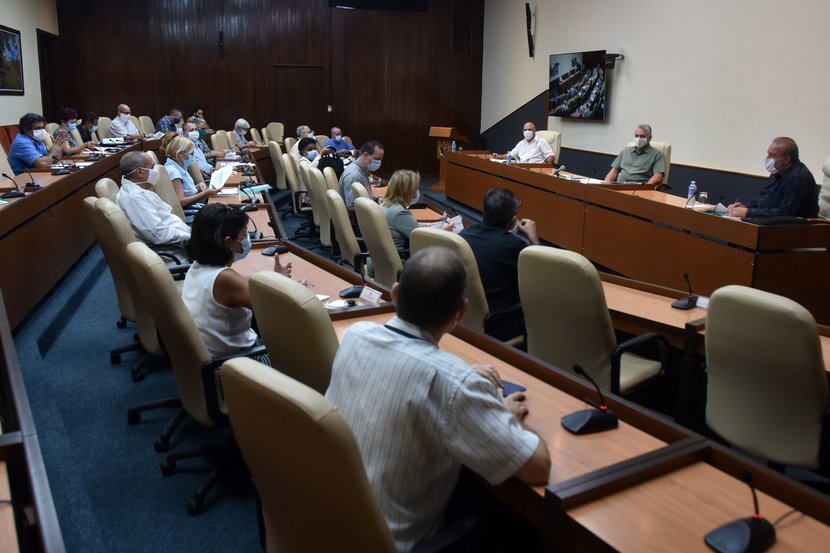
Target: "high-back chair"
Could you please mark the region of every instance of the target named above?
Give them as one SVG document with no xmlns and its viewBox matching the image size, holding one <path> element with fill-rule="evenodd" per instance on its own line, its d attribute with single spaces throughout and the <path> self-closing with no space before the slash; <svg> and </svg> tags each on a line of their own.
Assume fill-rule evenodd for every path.
<svg viewBox="0 0 830 553">
<path fill-rule="evenodd" d="M 662 185 L 664 186 L 668 186 L 668 182 L 671 165 L 671 152 L 672 148 L 670 143 L 658 141 L 651 141 L 650 144 L 653 147 L 657 149 L 662 153 L 664 157 L 666 170 L 663 176 Z"/>
<path fill-rule="evenodd" d="M 819 215 L 826 218 L 830 218 L 830 156 L 825 161 L 822 170 L 824 177 L 819 192 Z"/>
<path fill-rule="evenodd" d="M 158 157 L 157 153 L 153 150 L 148 150 L 144 152 L 144 153 L 150 157 L 153 162 L 154 165 L 159 165 L 160 163 L 159 157 Z"/>
<path fill-rule="evenodd" d="M 561 139 L 561 132 L 545 130 L 540 130 L 535 133 L 549 143 L 553 151 L 554 158 L 553 162 L 558 164 L 560 159 Z"/>
<path fill-rule="evenodd" d="M 291 153 L 293 146 L 297 143 L 297 139 L 293 137 L 285 137 L 284 140 L 284 144 L 286 153 Z"/>
<path fill-rule="evenodd" d="M 260 271 L 249 278 L 251 300 L 258 326 L 267 349 L 272 352 L 275 364 L 281 372 L 299 381 L 321 393 L 325 393 L 330 381 L 332 365 L 339 343 L 327 311 L 312 290 L 296 281 L 272 271 Z"/>
<path fill-rule="evenodd" d="M 110 126 L 112 122 L 111 118 L 104 116 L 99 116 L 98 123 L 96 131 L 97 135 L 99 141 L 110 137 L 109 130 Z"/>
<path fill-rule="evenodd" d="M 70 131 L 70 134 L 73 140 L 75 141 L 76 145 L 80 145 L 85 143 L 80 134 L 80 133 L 77 128 Z"/>
<path fill-rule="evenodd" d="M 372 198 L 368 190 L 359 182 L 353 182 L 351 185 L 353 196 L 355 199 L 360 198 L 366 198 L 371 200 Z"/>
<path fill-rule="evenodd" d="M 276 175 L 276 188 L 280 190 L 286 190 L 287 186 L 284 166 L 283 165 L 282 150 L 279 144 L 273 140 L 269 140 L 268 145 L 269 153 Z"/>
<path fill-rule="evenodd" d="M 240 150 L 241 148 L 236 135 L 235 132 L 227 131 L 225 135 L 229 145 L 229 149 L 236 151 Z"/>
<path fill-rule="evenodd" d="M 116 197 L 119 191 L 119 186 L 114 180 L 106 177 L 100 179 L 96 182 L 95 189 L 96 196 L 100 198 L 106 198 L 115 204 L 116 201 Z"/>
<path fill-rule="evenodd" d="M 325 179 L 322 172 L 318 168 L 310 167 L 307 171 L 308 179 L 308 183 L 312 192 L 312 207 L 317 213 L 317 222 L 320 232 L 320 241 L 323 246 L 328 247 L 332 247 L 331 226 L 331 218 L 328 208 L 328 202 L 326 198 L 327 187 Z"/>
<path fill-rule="evenodd" d="M 143 134 L 143 127 L 139 120 L 137 116 L 131 115 L 130 116 L 130 120 L 139 132 Z M 153 132 L 154 134 L 155 130 L 154 128 Z"/>
<path fill-rule="evenodd" d="M 8 161 L 7 154 L 4 147 L 0 146 L 0 174 L 5 173 L 6 175 L 13 176 L 13 172 Z M 7 181 L 6 185 L 13 186 Z"/>
<path fill-rule="evenodd" d="M 326 182 L 327 190 L 333 190 L 339 193 L 339 181 L 337 175 L 335 171 L 332 167 L 325 167 L 323 170 L 323 174 Z"/>
<path fill-rule="evenodd" d="M 363 275 L 363 261 L 364 257 L 362 253 L 357 239 L 350 221 L 348 211 L 342 198 L 336 190 L 328 189 L 326 193 L 328 211 L 331 217 L 334 227 L 335 235 L 335 239 L 339 247 L 342 261 L 350 266 L 356 271 Z"/>
<path fill-rule="evenodd" d="M 231 149 L 226 131 L 222 130 L 219 130 L 210 136 L 211 144 L 211 149 L 218 151 L 225 151 Z"/>
<path fill-rule="evenodd" d="M 155 134 L 155 126 L 151 118 L 145 115 L 141 115 L 138 119 L 139 121 L 139 125 L 137 125 L 137 128 L 146 134 Z"/>
<path fill-rule="evenodd" d="M 259 145 L 266 144 L 263 142 L 263 138 L 260 134 L 259 130 L 255 127 L 251 127 L 250 130 L 251 135 L 251 139 L 255 142 L 255 144 Z"/>
<path fill-rule="evenodd" d="M 285 152 L 282 156 L 282 162 L 286 177 L 286 182 L 291 192 L 292 207 L 295 214 L 302 214 L 311 210 L 311 206 L 303 206 L 303 199 L 307 193 L 300 187 L 300 182 L 298 173 L 296 156 Z"/>
<path fill-rule="evenodd" d="M 413 230 L 410 236 L 410 251 L 412 255 L 422 249 L 432 246 L 441 246 L 454 252 L 463 263 L 467 276 L 466 290 L 465 295 L 469 302 L 469 307 L 462 321 L 465 326 L 478 331 L 484 331 L 484 322 L 489 312 L 489 308 L 474 254 L 468 242 L 455 233 L 440 229 L 421 227 Z"/>
<path fill-rule="evenodd" d="M 49 135 L 52 135 L 56 129 L 60 126 L 59 124 L 54 122 L 50 122 L 45 125 L 45 129 Z"/>
<path fill-rule="evenodd" d="M 528 353 L 564 370 L 572 370 L 573 364 L 579 364 L 602 387 L 616 394 L 626 394 L 664 372 L 668 353 L 667 344 L 662 337 L 652 333 L 642 335 L 618 346 L 600 278 L 594 266 L 584 257 L 577 253 L 545 246 L 529 246 L 520 252 L 518 272 L 520 296 L 525 318 Z M 660 361 L 656 361 L 627 352 L 631 347 L 651 341 L 658 349 Z"/>
<path fill-rule="evenodd" d="M 374 267 L 374 280 L 390 289 L 397 280 L 398 276 L 403 267 L 400 255 L 394 244 L 386 219 L 379 205 L 370 199 L 358 196 L 355 200 L 355 209 L 361 234 L 365 242 Z"/>
<path fill-rule="evenodd" d="M 315 139 L 321 148 L 328 142 L 329 138 L 328 136 L 320 134 L 321 135 L 315 135 Z"/>
<path fill-rule="evenodd" d="M 284 138 L 284 124 L 280 122 L 269 122 L 264 130 L 267 134 L 267 140 L 274 141 L 278 143 L 283 142 Z"/>
<path fill-rule="evenodd" d="M 173 213 L 184 221 L 185 217 L 184 211 L 170 179 L 169 174 L 163 165 L 156 164 L 155 167 L 159 174 L 158 181 L 154 184 L 153 189 L 165 203 L 171 206 Z"/>
<path fill-rule="evenodd" d="M 273 369 L 251 360 L 238 359 L 224 363 L 223 376 L 229 416 L 234 435 L 255 483 L 262 504 L 265 549 L 269 553 L 301 553 L 320 551 L 394 553 L 395 545 L 365 472 L 360 452 L 349 426 L 334 406 L 317 391 Z M 303 444 L 287 453 L 285 444 Z M 273 420 L 275 424 L 262 424 Z"/>
<path fill-rule="evenodd" d="M 706 319 L 707 398 L 706 409 L 706 424 L 722 438 L 741 449 L 774 463 L 826 471 L 830 468 L 828 433 L 830 429 L 830 403 L 826 373 L 819 334 L 813 316 L 803 307 L 790 299 L 767 292 L 738 285 L 729 285 L 716 290 L 711 296 Z"/>
<path fill-rule="evenodd" d="M 205 184 L 205 180 L 200 167 L 198 163 L 195 162 L 190 164 L 188 168 L 188 172 L 193 179 L 195 184 Z"/>
</svg>

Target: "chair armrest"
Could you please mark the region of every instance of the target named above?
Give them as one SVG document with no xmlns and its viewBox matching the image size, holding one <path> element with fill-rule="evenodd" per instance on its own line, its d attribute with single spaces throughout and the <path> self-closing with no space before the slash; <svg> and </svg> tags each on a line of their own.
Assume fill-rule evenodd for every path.
<svg viewBox="0 0 830 553">
<path fill-rule="evenodd" d="M 660 377 L 665 373 L 668 357 L 668 343 L 664 337 L 653 332 L 649 332 L 635 337 L 617 346 L 612 354 L 611 375 L 611 392 L 615 394 L 619 395 L 620 391 L 620 381 L 621 359 L 624 353 L 628 352 L 635 347 L 650 343 L 654 343 L 658 349 L 659 359 L 661 366 Z"/>
<path fill-rule="evenodd" d="M 820 435 L 819 454 L 820 471 L 824 474 L 830 473 L 830 407 L 824 413 L 822 417 L 822 422 Z"/>
<path fill-rule="evenodd" d="M 221 390 L 221 376 L 220 367 L 228 360 L 241 357 L 255 357 L 266 353 L 266 347 L 261 345 L 256 345 L 230 355 L 213 358 L 202 366 L 202 381 L 205 398 L 208 411 L 212 419 L 217 421 L 227 417 L 220 410 L 220 397 L 217 392 L 217 380 Z M 221 399 L 223 402 L 223 395 Z"/>
<path fill-rule="evenodd" d="M 519 346 L 525 343 L 526 337 L 524 333 L 514 336 L 504 336 L 503 332 L 499 332 L 500 326 L 506 322 L 511 321 L 523 316 L 521 303 L 517 303 L 512 306 L 502 310 L 489 312 L 485 317 L 484 322 L 484 333 L 506 342 L 513 346 Z"/>
</svg>

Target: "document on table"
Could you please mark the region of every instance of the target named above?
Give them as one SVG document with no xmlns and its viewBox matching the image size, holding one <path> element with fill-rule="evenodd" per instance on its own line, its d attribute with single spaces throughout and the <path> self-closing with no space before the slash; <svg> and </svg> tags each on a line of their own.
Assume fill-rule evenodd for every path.
<svg viewBox="0 0 830 553">
<path fill-rule="evenodd" d="M 217 169 L 212 172 L 210 182 L 210 187 L 214 189 L 222 189 L 229 178 L 233 172 L 233 166 L 224 166 Z"/>
</svg>

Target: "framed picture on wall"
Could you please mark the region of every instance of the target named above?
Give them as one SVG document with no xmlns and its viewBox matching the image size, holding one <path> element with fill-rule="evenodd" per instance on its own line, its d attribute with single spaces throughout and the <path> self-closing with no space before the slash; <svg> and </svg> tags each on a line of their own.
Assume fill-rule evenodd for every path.
<svg viewBox="0 0 830 553">
<path fill-rule="evenodd" d="M 0 25 L 0 94 L 9 95 L 24 95 L 24 84 L 21 35 L 19 31 Z"/>
</svg>

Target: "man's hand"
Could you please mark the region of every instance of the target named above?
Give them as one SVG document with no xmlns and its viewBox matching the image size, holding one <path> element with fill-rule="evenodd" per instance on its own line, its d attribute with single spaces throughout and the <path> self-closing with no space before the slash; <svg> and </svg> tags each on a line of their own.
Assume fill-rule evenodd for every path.
<svg viewBox="0 0 830 553">
<path fill-rule="evenodd" d="M 290 278 L 292 273 L 292 264 L 290 263 L 283 265 L 280 263 L 279 254 L 274 256 L 274 271 L 283 275 Z"/>
<path fill-rule="evenodd" d="M 748 210 L 744 204 L 739 202 L 731 204 L 727 208 L 727 214 L 728 216 L 744 218 L 747 214 Z"/>
<path fill-rule="evenodd" d="M 520 220 L 517 227 L 519 231 L 526 235 L 533 245 L 539 245 L 539 241 L 535 223 L 533 220 L 524 218 Z"/>
<path fill-rule="evenodd" d="M 474 364 L 470 366 L 480 375 L 491 382 L 498 389 L 502 389 L 503 387 L 500 376 L 494 367 L 490 365 L 480 364 Z"/>
<path fill-rule="evenodd" d="M 525 401 L 525 395 L 521 392 L 516 392 L 502 399 L 506 408 L 517 417 L 518 420 L 522 421 L 527 415 L 529 411 Z"/>
</svg>

